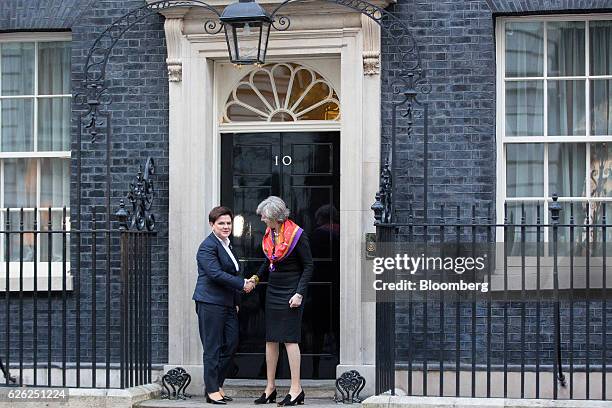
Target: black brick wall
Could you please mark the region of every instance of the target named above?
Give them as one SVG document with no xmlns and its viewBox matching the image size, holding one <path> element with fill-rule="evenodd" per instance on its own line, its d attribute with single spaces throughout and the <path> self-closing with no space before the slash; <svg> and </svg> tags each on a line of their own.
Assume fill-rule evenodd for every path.
<svg viewBox="0 0 612 408">
<path fill-rule="evenodd" d="M 483 207 L 495 201 L 495 53 L 493 18 L 486 1 L 452 1 L 407 0 L 391 6 L 389 10 L 399 16 L 413 32 L 421 57 L 422 65 L 432 89 L 430 94 L 420 99 L 429 103 L 429 217 L 439 214 L 440 204 L 445 204 L 448 216 L 455 205 L 460 205 L 464 215 L 469 216 L 471 204 Z M 398 119 L 399 131 L 397 139 L 398 174 L 394 184 L 398 186 L 397 205 L 399 212 L 399 221 L 406 221 L 409 205 L 415 204 L 414 210 L 418 216 L 422 215 L 423 179 L 423 139 L 422 118 L 416 118 L 414 135 L 406 136 L 407 121 L 402 118 Z M 391 118 L 389 112 L 383 111 L 383 136 L 386 141 L 390 136 Z M 382 100 L 388 100 L 392 98 L 390 85 L 382 89 Z M 383 48 L 383 59 L 400 58 L 386 53 Z M 383 83 L 389 81 L 383 73 Z"/>
<path fill-rule="evenodd" d="M 428 216 L 430 222 L 440 222 L 441 206 L 445 206 L 444 220 L 452 224 L 456 219 L 456 206 L 460 207 L 460 223 L 469 223 L 475 206 L 477 222 L 486 222 L 491 207 L 491 218 L 495 221 L 496 165 L 496 95 L 495 16 L 503 14 L 548 14 L 552 12 L 595 12 L 612 8 L 612 1 L 518 0 L 399 0 L 390 10 L 410 27 L 417 42 L 425 72 L 432 89 L 430 94 L 421 98 L 429 104 L 429 167 Z M 445 339 L 440 345 L 439 303 L 431 301 L 428 305 L 426 330 L 422 303 L 414 304 L 412 344 L 410 340 L 409 304 L 397 304 L 396 335 L 397 357 L 400 362 L 407 362 L 410 356 L 421 364 L 426 355 L 431 364 L 442 356 L 447 363 L 455 363 L 455 340 L 460 339 L 460 364 L 471 364 L 472 350 L 472 304 L 463 302 L 459 307 L 460 323 L 458 336 L 455 317 L 457 310 L 453 302 L 445 306 L 444 321 Z M 417 223 L 423 221 L 423 119 L 417 115 L 412 136 L 406 136 L 407 120 L 398 116 L 396 195 L 397 222 L 408 222 L 411 207 Z M 526 340 L 520 339 L 522 303 L 514 302 L 508 305 L 508 359 L 510 364 L 520 363 L 524 346 L 526 364 L 536 364 L 536 332 L 535 303 L 526 304 Z M 540 364 L 551 364 L 554 353 L 553 318 L 552 307 L 542 304 Z M 585 304 L 578 301 L 574 306 L 574 364 L 584 364 L 586 347 Z M 592 365 L 601 364 L 602 337 L 601 332 L 602 304 L 594 300 L 591 309 L 590 348 L 593 357 Z M 494 301 L 492 305 L 494 320 L 492 331 L 492 364 L 501 364 L 503 356 L 503 303 Z M 486 364 L 486 304 L 481 302 L 476 305 L 476 364 Z M 569 306 L 564 302 L 562 309 L 564 359 L 568 357 Z M 383 64 L 400 60 L 399 56 L 390 51 L 388 34 L 383 33 Z M 393 99 L 389 75 L 383 71 L 382 101 Z M 389 140 L 391 123 L 390 112 L 383 109 L 383 144 Z M 409 240 L 409 228 L 400 228 L 400 239 Z M 479 229 L 477 240 L 485 239 L 485 229 Z M 465 227 L 461 233 L 469 240 L 471 230 Z M 423 234 L 423 228 L 416 228 L 412 231 L 417 236 Z M 448 227 L 445 234 L 454 236 L 454 230 Z M 608 350 L 612 345 L 612 336 L 608 336 Z M 608 317 L 612 310 L 608 303 Z"/>
<path fill-rule="evenodd" d="M 125 197 L 140 165 L 144 165 L 147 157 L 153 157 L 156 163 L 154 213 L 156 217 L 158 235 L 152 251 L 153 331 L 153 363 L 167 362 L 168 258 L 167 223 L 168 207 L 168 84 L 165 60 L 166 54 L 162 16 L 153 14 L 134 26 L 114 47 L 107 69 L 108 91 L 113 103 L 102 110 L 112 114 L 111 161 L 111 214 L 117 210 L 120 198 Z M 73 96 L 80 92 L 84 59 L 94 40 L 107 26 L 130 10 L 145 5 L 144 0 L 112 0 L 108 1 L 74 0 L 35 1 L 31 0 L 5 0 L 0 3 L 0 30 L 5 32 L 18 31 L 50 31 L 59 30 L 72 32 L 72 64 Z M 88 133 L 84 133 L 81 151 L 83 156 L 82 171 L 82 196 L 83 229 L 90 229 L 91 209 L 94 205 L 99 213 L 97 228 L 105 228 L 105 192 L 106 136 L 101 134 L 93 144 Z M 77 340 L 75 326 L 75 293 L 69 293 L 67 306 L 68 324 L 66 340 L 69 361 L 74 361 L 77 341 L 80 341 L 82 361 L 91 361 L 91 315 L 92 309 L 91 236 L 83 236 L 82 240 L 80 281 L 81 285 L 81 336 Z M 98 362 L 104 361 L 105 295 L 104 287 L 106 268 L 105 237 L 101 236 L 98 247 L 97 300 L 97 332 Z M 20 301 L 17 293 L 11 293 L 11 314 L 10 339 L 6 339 L 6 302 L 0 302 L 0 356 L 5 354 L 6 340 L 11 344 L 11 363 L 16 361 L 20 339 L 18 313 Z M 61 294 L 54 292 L 51 298 L 52 346 L 52 361 L 60 361 L 63 338 L 61 330 L 62 314 Z M 73 97 L 71 210 L 74 222 L 77 199 L 76 169 L 77 135 L 76 116 L 82 109 Z M 38 295 L 39 360 L 47 361 L 47 302 L 46 293 Z M 29 362 L 33 353 L 32 331 L 33 301 L 31 294 L 25 294 L 23 301 L 23 318 L 25 323 L 24 360 Z M 118 303 L 117 267 L 118 251 L 115 239 L 111 248 L 112 257 L 112 308 L 116 310 Z M 113 360 L 118 361 L 118 334 L 119 316 L 114 312 L 111 316 L 112 335 L 111 339 Z M 76 274 L 76 237 L 71 244 L 73 275 Z"/>
<path fill-rule="evenodd" d="M 22 31 L 33 30 L 37 31 L 50 30 L 68 30 L 78 23 L 79 16 L 87 12 L 96 1 L 94 0 L 3 0 L 0 4 L 0 30 L 5 31 Z"/>
<path fill-rule="evenodd" d="M 167 223 L 168 205 L 168 83 L 167 79 L 165 37 L 162 17 L 157 14 L 152 14 L 126 32 L 114 47 L 107 67 L 108 91 L 113 103 L 103 110 L 112 113 L 111 162 L 111 213 L 117 210 L 120 198 L 124 198 L 129 189 L 129 183 L 133 182 L 139 167 L 145 164 L 147 157 L 153 157 L 156 165 L 156 174 L 153 178 L 156 193 L 152 210 L 156 217 L 158 235 L 152 250 L 153 333 L 152 338 L 154 364 L 167 362 L 168 258 Z M 96 2 L 72 28 L 73 36 L 73 87 L 77 90 L 83 77 L 83 64 L 88 51 L 96 37 L 113 22 L 129 11 L 145 4 L 144 0 L 117 1 L 119 0 Z M 89 220 L 92 205 L 102 212 L 105 207 L 105 177 L 106 139 L 104 135 L 91 144 L 89 135 L 85 132 L 81 149 L 83 154 L 82 201 L 83 220 Z M 99 308 L 105 305 L 104 292 L 97 292 Z M 98 256 L 104 256 L 104 248 L 98 248 Z M 73 181 L 71 192 L 77 193 L 76 185 Z M 87 247 L 82 253 L 87 262 Z M 85 293 L 92 290 L 85 285 Z M 73 194 L 73 204 L 77 197 Z M 119 322 L 113 319 L 114 326 Z"/>
</svg>

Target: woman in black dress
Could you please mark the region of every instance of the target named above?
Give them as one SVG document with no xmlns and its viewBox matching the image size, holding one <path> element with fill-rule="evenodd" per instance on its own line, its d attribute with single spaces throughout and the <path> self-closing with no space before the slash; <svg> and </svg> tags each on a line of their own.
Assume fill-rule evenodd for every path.
<svg viewBox="0 0 612 408">
<path fill-rule="evenodd" d="M 304 394 L 300 382 L 300 362 L 301 358 L 299 344 L 301 336 L 301 326 L 303 311 L 303 301 L 314 268 L 308 239 L 303 230 L 288 218 L 289 212 L 283 200 L 272 195 L 258 205 L 257 213 L 267 226 L 262 245 L 266 259 L 257 273 L 250 279 L 256 283 L 267 275 L 268 279 L 265 308 L 266 324 L 266 350 L 267 384 L 265 391 L 254 403 L 259 404 L 276 401 L 275 376 L 279 353 L 279 343 L 284 343 L 287 351 L 291 374 L 291 386 L 289 392 L 278 405 L 287 406 L 304 403 Z"/>
</svg>

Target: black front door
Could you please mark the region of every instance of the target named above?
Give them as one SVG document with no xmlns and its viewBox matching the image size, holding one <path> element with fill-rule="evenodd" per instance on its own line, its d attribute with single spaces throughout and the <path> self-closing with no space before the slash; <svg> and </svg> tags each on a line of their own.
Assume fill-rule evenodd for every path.
<svg viewBox="0 0 612 408">
<path fill-rule="evenodd" d="M 222 178 L 221 203 L 233 209 L 235 217 L 232 241 L 244 266 L 245 277 L 249 277 L 257 271 L 264 259 L 261 243 L 266 226 L 255 213 L 258 204 L 270 195 L 280 196 L 292 211 L 290 217 L 309 235 L 314 263 L 314 272 L 306 299 L 302 329 L 302 378 L 335 378 L 335 368 L 339 361 L 339 161 L 339 132 L 286 132 L 282 133 L 222 134 Z M 250 294 L 243 296 L 240 314 L 240 345 L 235 360 L 236 366 L 231 376 L 235 378 L 265 378 L 265 320 L 264 310 L 266 285 L 264 281 Z M 281 347 L 277 378 L 290 378 L 285 353 Z"/>
</svg>

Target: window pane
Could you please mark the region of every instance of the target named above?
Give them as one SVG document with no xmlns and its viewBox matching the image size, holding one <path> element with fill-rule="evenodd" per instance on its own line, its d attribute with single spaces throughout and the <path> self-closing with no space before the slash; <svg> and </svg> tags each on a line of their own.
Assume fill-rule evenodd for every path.
<svg viewBox="0 0 612 408">
<path fill-rule="evenodd" d="M 585 22 L 551 22 L 547 24 L 548 36 L 548 75 L 555 76 L 562 76 L 585 75 Z"/>
<path fill-rule="evenodd" d="M 274 85 L 275 87 L 274 81 L 268 73 L 264 71 L 259 71 L 254 74 L 252 78 L 253 85 L 259 92 L 264 99 L 261 103 L 267 103 L 271 107 L 276 105 L 274 90 L 275 92 Z M 278 91 L 278 88 L 275 89 Z"/>
<path fill-rule="evenodd" d="M 591 143 L 590 148 L 590 166 L 591 188 L 591 197 L 612 197 L 612 181 L 610 178 L 612 171 L 612 147 L 610 143 Z"/>
<path fill-rule="evenodd" d="M 1 83 L 0 94 L 5 96 L 10 95 L 34 95 L 34 43 L 5 43 L 0 46 L 0 61 Z"/>
<path fill-rule="evenodd" d="M 314 108 L 306 113 L 300 115 L 298 120 L 334 120 L 338 119 L 340 114 L 339 105 L 335 102 L 327 102 Z"/>
<path fill-rule="evenodd" d="M 52 238 L 51 243 L 51 262 L 62 262 L 63 246 L 63 234 L 51 234 L 41 233 L 39 242 L 40 254 L 40 262 L 49 262 L 49 234 Z M 52 211 L 51 216 L 51 229 L 54 231 L 62 230 L 64 228 L 63 221 L 63 215 L 62 211 Z M 40 210 L 40 231 L 49 231 L 49 211 Z M 69 234 L 66 234 L 66 260 L 70 261 L 69 246 Z M 66 229 L 69 229 L 68 220 L 69 215 L 67 212 L 66 217 Z"/>
<path fill-rule="evenodd" d="M 506 136 L 522 136 L 543 135 L 543 81 L 514 81 L 510 82 L 506 82 Z"/>
<path fill-rule="evenodd" d="M 507 210 L 505 217 L 511 226 L 507 227 L 505 231 L 505 240 L 508 244 L 509 251 L 511 256 L 517 256 L 522 254 L 521 246 L 523 241 L 523 227 L 520 226 L 524 217 L 525 224 L 537 224 L 538 218 L 540 224 L 544 224 L 544 217 L 543 204 L 540 202 L 524 203 L 524 208 L 522 203 L 517 203 L 507 203 Z M 524 242 L 537 242 L 537 227 L 524 227 Z M 538 253 L 535 245 L 530 245 L 525 245 L 525 255 L 534 256 Z M 545 232 L 543 226 L 540 230 L 540 242 L 544 241 L 543 233 Z"/>
<path fill-rule="evenodd" d="M 255 112 L 240 105 L 236 104 L 227 105 L 227 115 L 231 120 L 235 122 L 242 121 L 259 121 L 266 120 L 266 117 L 258 112 Z"/>
<path fill-rule="evenodd" d="M 582 143 L 558 143 L 558 144 L 548 144 L 549 193 L 549 195 L 555 193 L 562 197 L 586 197 L 586 145 Z"/>
<path fill-rule="evenodd" d="M 41 161 L 41 190 L 40 208 L 53 207 L 58 207 L 69 206 L 70 163 L 70 159 L 44 158 Z"/>
<path fill-rule="evenodd" d="M 1 113 L 1 121 L 0 134 L 2 149 L 3 152 L 32 151 L 34 146 L 33 141 L 33 128 L 34 124 L 33 115 L 33 99 L 4 99 L 0 101 Z"/>
<path fill-rule="evenodd" d="M 70 63 L 71 51 L 69 42 L 40 42 L 38 48 L 38 94 L 42 95 L 57 94 L 70 94 Z"/>
<path fill-rule="evenodd" d="M 591 135 L 608 135 L 612 134 L 612 104 L 610 104 L 612 96 L 612 80 L 591 80 L 591 112 L 592 116 L 591 123 Z"/>
<path fill-rule="evenodd" d="M 559 256 L 569 256 L 571 252 L 569 243 L 573 241 L 573 256 L 585 256 L 586 230 L 582 225 L 587 224 L 587 214 L 588 204 L 585 200 L 584 202 L 560 202 L 562 210 L 560 211 L 559 226 L 557 230 L 557 252 Z M 549 242 L 553 243 L 554 233 L 553 228 L 549 228 Z M 552 256 L 554 250 L 553 246 L 549 245 L 549 252 Z M 573 227 L 563 225 L 569 225 L 573 214 Z"/>
<path fill-rule="evenodd" d="M 590 37 L 590 70 L 592 75 L 608 75 L 612 74 L 612 50 L 611 46 L 612 42 L 612 21 L 589 21 Z"/>
<path fill-rule="evenodd" d="M 590 216 L 592 224 L 604 224 L 603 219 L 604 207 L 605 205 L 605 211 L 606 217 L 605 228 L 601 226 L 590 229 L 590 242 L 592 243 L 591 256 L 603 256 L 602 246 L 604 230 L 606 235 L 606 257 L 612 256 L 612 251 L 610 243 L 612 243 L 612 226 L 610 220 L 612 206 L 610 203 L 600 202 L 590 202 Z"/>
<path fill-rule="evenodd" d="M 506 77 L 513 77 L 538 76 L 543 76 L 543 23 L 535 22 L 527 23 L 507 23 L 505 36 L 506 44 L 505 58 L 506 64 Z"/>
<path fill-rule="evenodd" d="M 548 80 L 548 135 L 554 136 L 561 135 L 586 135 L 585 96 L 585 81 L 581 80 L 566 80 L 560 81 Z"/>
<path fill-rule="evenodd" d="M 36 159 L 4 159 L 4 207 L 29 207 L 31 208 L 36 206 L 36 191 L 37 169 Z"/>
<path fill-rule="evenodd" d="M 40 98 L 38 104 L 38 151 L 70 151 L 70 125 L 71 109 L 70 98 Z"/>
<path fill-rule="evenodd" d="M 284 108 L 284 101 L 286 100 L 290 82 L 293 88 L 292 72 L 287 65 L 279 64 L 274 67 L 271 71 L 273 76 L 276 90 L 280 101 L 283 101 L 282 105 Z"/>
<path fill-rule="evenodd" d="M 30 234 L 15 232 L 17 233 L 11 233 L 9 241 L 10 245 L 9 249 L 10 253 L 9 259 L 14 262 L 18 262 L 23 254 L 23 261 L 33 261 L 34 257 L 34 235 Z M 21 224 L 23 223 L 23 230 L 33 230 L 34 211 L 24 211 L 22 216 L 19 210 L 10 211 L 9 223 L 10 221 L 9 230 L 14 231 L 18 231 L 22 228 Z M 23 237 L 23 245 L 21 242 L 21 234 Z"/>
<path fill-rule="evenodd" d="M 536 197 L 543 196 L 544 192 L 544 182 L 543 178 L 544 168 L 544 144 L 506 144 L 506 173 L 507 197 Z"/>
</svg>

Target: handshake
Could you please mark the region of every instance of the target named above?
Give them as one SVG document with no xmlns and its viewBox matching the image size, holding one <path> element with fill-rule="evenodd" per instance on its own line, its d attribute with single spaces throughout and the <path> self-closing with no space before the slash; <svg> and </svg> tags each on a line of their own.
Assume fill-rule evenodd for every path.
<svg viewBox="0 0 612 408">
<path fill-rule="evenodd" d="M 255 288 L 259 281 L 259 277 L 257 275 L 253 275 L 250 279 L 244 281 L 244 285 L 243 289 L 245 293 L 249 293 Z"/>
</svg>

